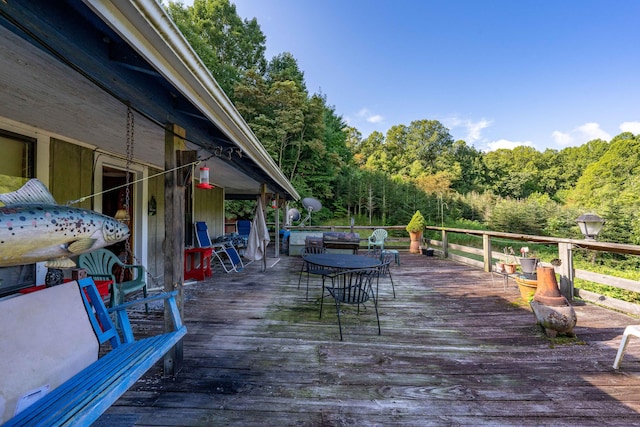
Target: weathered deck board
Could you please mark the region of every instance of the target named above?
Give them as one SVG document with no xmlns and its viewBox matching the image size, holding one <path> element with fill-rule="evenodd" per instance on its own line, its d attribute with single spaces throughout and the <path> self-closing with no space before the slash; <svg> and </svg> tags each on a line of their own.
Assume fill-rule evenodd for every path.
<svg viewBox="0 0 640 427">
<path fill-rule="evenodd" d="M 639 322 L 630 317 L 588 304 L 575 306 L 578 318 L 575 340 L 550 341 L 541 333 L 527 304 L 523 303 L 513 282 L 505 293 L 500 279 L 492 286 L 491 275 L 450 261 L 418 255 L 402 254 L 402 266 L 392 266 L 397 298 L 393 299 L 388 278 L 380 279 L 380 316 L 382 335 L 378 336 L 372 305 L 358 315 L 351 307 L 345 308 L 343 327 L 344 341 L 340 343 L 334 304 L 326 298 L 323 316 L 319 318 L 319 280 L 312 278 L 309 301 L 305 301 L 305 283 L 297 290 L 300 259 L 285 257 L 265 274 L 255 263 L 239 274 L 216 273 L 213 279 L 185 288 L 185 319 L 189 332 L 184 342 L 184 368 L 176 379 L 162 379 L 160 367 L 149 373 L 106 412 L 96 425 L 184 426 L 189 425 L 287 426 L 394 425 L 420 426 L 483 425 L 627 426 L 640 423 L 640 343 L 632 341 L 619 373 L 611 368 L 624 326 Z M 152 312 L 152 318 L 161 323 L 161 312 Z M 146 320 L 140 324 L 146 329 L 154 327 Z"/>
</svg>

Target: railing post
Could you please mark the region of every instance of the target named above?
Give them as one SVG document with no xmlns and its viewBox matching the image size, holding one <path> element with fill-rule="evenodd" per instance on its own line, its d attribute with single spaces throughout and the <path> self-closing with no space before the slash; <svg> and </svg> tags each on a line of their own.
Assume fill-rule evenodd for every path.
<svg viewBox="0 0 640 427">
<path fill-rule="evenodd" d="M 570 301 L 572 301 L 574 296 L 574 273 L 572 251 L 573 245 L 570 243 L 558 242 L 558 250 L 559 258 L 561 261 L 561 265 L 556 269 L 560 276 L 560 282 L 559 286 L 561 294 L 566 297 Z"/>
<path fill-rule="evenodd" d="M 443 229 L 442 232 L 442 246 L 443 254 L 444 258 L 448 258 L 448 239 L 446 230 Z"/>
<path fill-rule="evenodd" d="M 492 249 L 490 236 L 487 234 L 483 234 L 483 249 L 484 255 L 483 253 L 484 263 L 484 272 L 492 272 Z"/>
</svg>

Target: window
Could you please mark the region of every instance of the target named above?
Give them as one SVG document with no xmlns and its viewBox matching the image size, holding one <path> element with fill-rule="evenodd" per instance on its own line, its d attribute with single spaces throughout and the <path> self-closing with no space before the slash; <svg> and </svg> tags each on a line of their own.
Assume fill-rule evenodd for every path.
<svg viewBox="0 0 640 427">
<path fill-rule="evenodd" d="M 18 189 L 35 174 L 35 156 L 36 140 L 31 138 L 5 131 L 0 130 L 0 193 L 12 192 Z M 0 296 L 4 296 L 24 287 L 31 286 L 35 283 L 35 264 L 29 264 L 21 266 L 0 267 Z"/>
</svg>

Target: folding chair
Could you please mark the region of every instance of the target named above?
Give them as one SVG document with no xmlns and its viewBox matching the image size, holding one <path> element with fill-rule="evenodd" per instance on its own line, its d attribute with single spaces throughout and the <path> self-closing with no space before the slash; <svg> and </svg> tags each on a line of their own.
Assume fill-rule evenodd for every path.
<svg viewBox="0 0 640 427">
<path fill-rule="evenodd" d="M 244 267 L 244 264 L 238 252 L 234 246 L 229 242 L 223 242 L 223 243 L 214 245 L 213 248 L 214 248 L 213 253 L 219 261 L 225 272 L 229 273 L 233 271 L 238 272 L 242 271 Z"/>
<path fill-rule="evenodd" d="M 241 271 L 244 267 L 243 262 L 238 252 L 231 242 L 225 242 L 213 244 L 208 233 L 208 228 L 206 222 L 196 222 L 195 225 L 196 235 L 196 239 L 199 247 L 209 248 L 213 248 L 213 253 L 219 261 L 224 270 L 228 273 L 232 271 L 237 272 Z"/>
<path fill-rule="evenodd" d="M 242 244 L 238 244 L 238 247 L 241 251 L 244 256 L 244 250 L 247 248 L 249 236 L 251 231 L 252 222 L 249 220 L 237 220 L 237 229 L 238 237 L 242 242 Z"/>
</svg>

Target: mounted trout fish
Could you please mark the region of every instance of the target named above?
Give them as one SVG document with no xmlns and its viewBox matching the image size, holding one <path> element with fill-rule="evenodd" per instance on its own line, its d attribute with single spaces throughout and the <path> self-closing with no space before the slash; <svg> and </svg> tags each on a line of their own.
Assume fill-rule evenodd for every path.
<svg viewBox="0 0 640 427">
<path fill-rule="evenodd" d="M 47 261 L 46 267 L 65 268 L 76 266 L 74 262 L 68 258 L 125 240 L 130 232 L 128 227 L 112 218 L 90 210 L 58 205 L 46 187 L 38 179 L 31 179 L 20 189 L 10 193 L 0 194 L 0 200 L 5 206 L 0 207 L 0 267 L 12 266 Z"/>
</svg>

